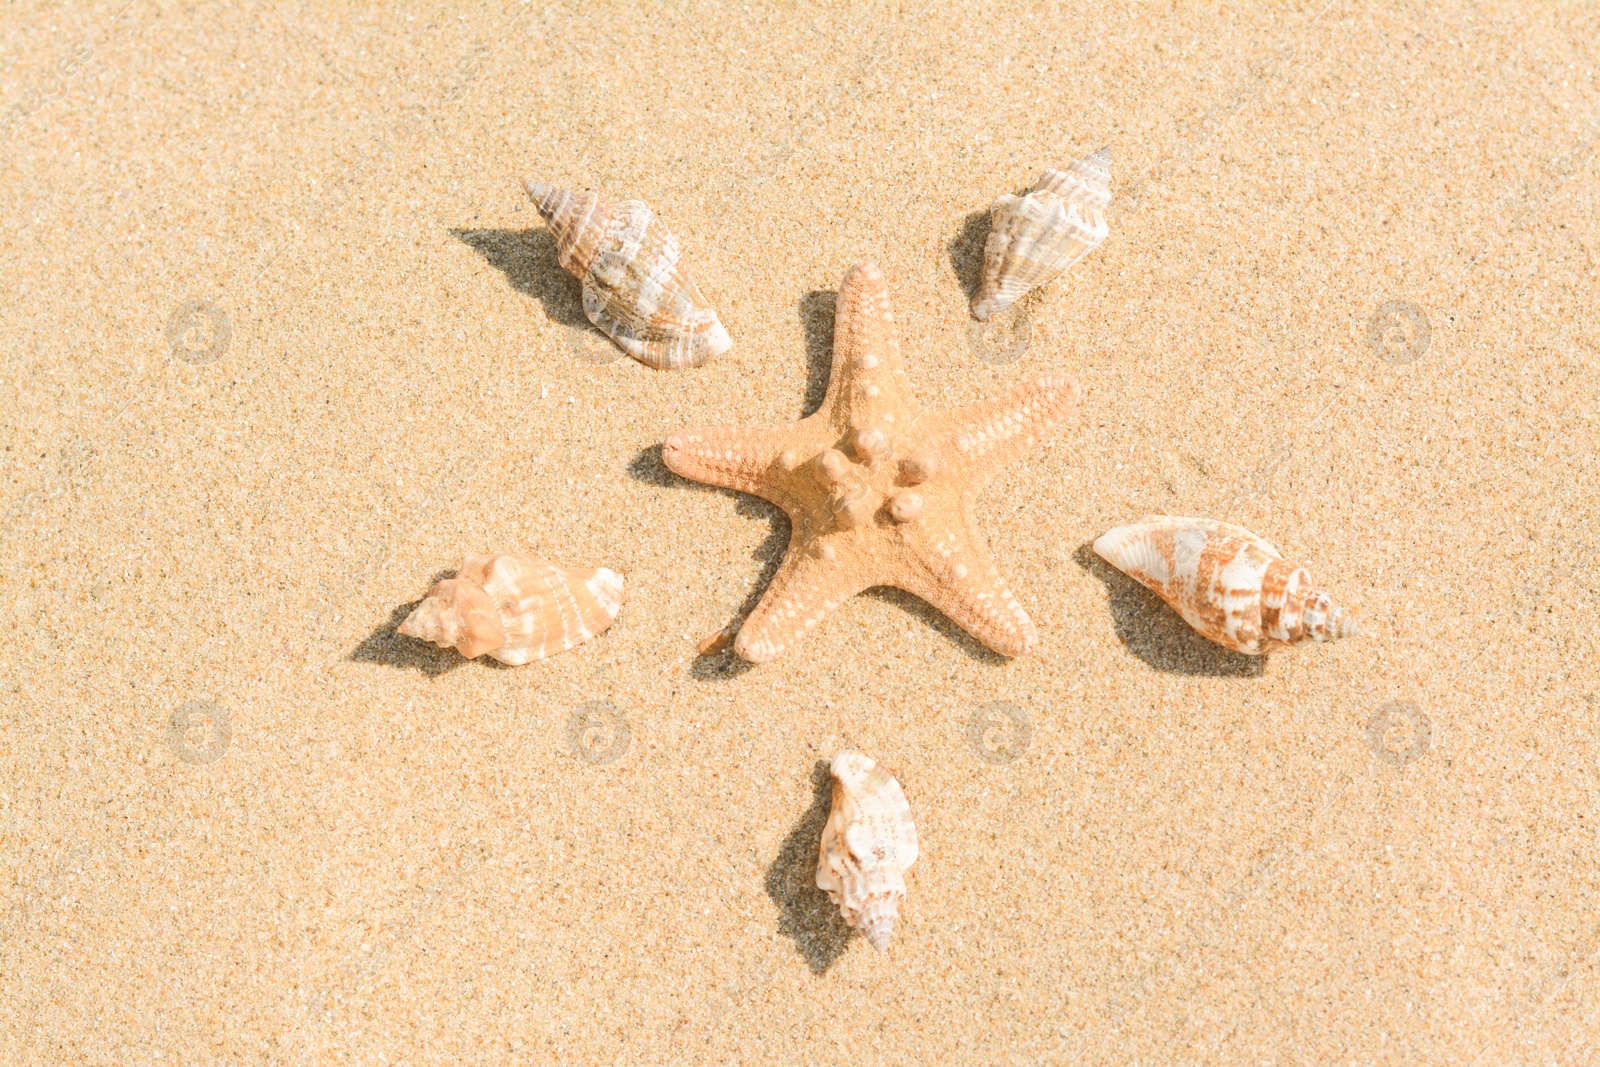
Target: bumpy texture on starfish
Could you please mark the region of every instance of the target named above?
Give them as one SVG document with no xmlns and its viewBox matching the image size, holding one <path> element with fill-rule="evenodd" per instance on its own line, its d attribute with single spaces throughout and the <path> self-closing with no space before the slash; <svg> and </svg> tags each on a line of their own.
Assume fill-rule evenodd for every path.
<svg viewBox="0 0 1600 1067">
<path fill-rule="evenodd" d="M 734 651 L 752 663 L 774 660 L 845 600 L 870 586 L 894 585 L 927 601 L 1003 656 L 1021 656 L 1037 641 L 1035 627 L 998 572 L 971 516 L 971 500 L 1002 466 L 1026 453 L 1077 401 L 1078 385 L 1066 375 L 1047 375 L 1017 388 L 1005 397 L 941 413 L 917 406 L 900 358 L 886 281 L 876 264 L 854 266 L 841 284 L 836 307 L 834 355 L 827 395 L 820 409 L 800 422 L 779 428 L 695 428 L 674 433 L 663 444 L 666 466 L 687 478 L 760 496 L 784 509 L 793 524 L 788 552 L 760 602 L 738 632 Z"/>
</svg>

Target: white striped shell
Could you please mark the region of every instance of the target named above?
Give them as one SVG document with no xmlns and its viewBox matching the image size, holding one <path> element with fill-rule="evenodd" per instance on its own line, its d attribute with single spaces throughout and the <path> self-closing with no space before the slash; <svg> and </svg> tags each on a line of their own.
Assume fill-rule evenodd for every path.
<svg viewBox="0 0 1600 1067">
<path fill-rule="evenodd" d="M 1046 169 L 1034 187 L 1025 196 L 1003 195 L 991 206 L 991 230 L 986 240 L 980 285 L 972 303 L 972 315 L 984 322 L 1031 290 L 1055 278 L 1096 248 L 1107 235 L 1105 210 L 1110 201 L 1109 146 L 1060 170 Z"/>
<path fill-rule="evenodd" d="M 587 318 L 633 358 L 659 370 L 698 366 L 731 348 L 731 340 L 713 308 L 700 293 L 682 259 L 680 243 L 643 202 L 630 200 L 613 203 L 594 190 L 579 194 L 529 180 L 524 185 L 556 237 L 559 263 L 582 282 L 582 303 Z"/>
<path fill-rule="evenodd" d="M 1159 595 L 1203 636 L 1234 651 L 1254 655 L 1309 641 L 1331 641 L 1357 634 L 1357 621 L 1346 609 L 1334 606 L 1328 593 L 1319 588 L 1305 569 L 1283 560 L 1276 547 L 1244 528 L 1208 519 L 1155 516 L 1111 530 L 1093 542 L 1095 551 L 1108 562 Z"/>
<path fill-rule="evenodd" d="M 606 630 L 616 618 L 622 603 L 623 576 L 606 568 L 566 568 L 523 556 L 500 554 L 467 557 L 456 576 L 436 583 L 423 601 L 398 628 L 402 634 L 456 649 L 468 659 L 487 654 L 504 663 L 517 665 L 566 651 Z"/>
<path fill-rule="evenodd" d="M 906 888 L 903 874 L 919 857 L 917 835 L 908 803 L 897 780 L 863 753 L 843 750 L 832 759 L 833 792 L 831 812 L 822 834 L 816 882 L 840 908 L 845 921 L 860 931 L 878 952 L 886 951 Z"/>
</svg>

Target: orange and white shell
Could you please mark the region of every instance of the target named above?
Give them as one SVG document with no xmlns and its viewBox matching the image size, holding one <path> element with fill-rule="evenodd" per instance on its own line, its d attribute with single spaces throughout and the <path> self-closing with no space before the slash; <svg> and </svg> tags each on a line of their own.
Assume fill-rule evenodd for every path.
<svg viewBox="0 0 1600 1067">
<path fill-rule="evenodd" d="M 1031 290 L 1057 277 L 1099 245 L 1108 234 L 1105 212 L 1111 198 L 1109 146 L 1060 170 L 1046 169 L 1032 189 L 1025 196 L 1003 195 L 991 206 L 991 230 L 986 240 L 980 285 L 972 303 L 972 315 L 985 322 Z"/>
<path fill-rule="evenodd" d="M 1095 551 L 1109 563 L 1158 594 L 1203 636 L 1234 651 L 1254 655 L 1309 641 L 1332 641 L 1357 634 L 1357 620 L 1319 588 L 1305 569 L 1283 560 L 1276 547 L 1244 528 L 1208 519 L 1156 516 L 1111 530 L 1093 542 Z"/>
<path fill-rule="evenodd" d="M 909 805 L 897 780 L 863 753 L 843 750 L 832 759 L 833 792 L 831 812 L 822 834 L 816 882 L 840 908 L 843 918 L 881 952 L 886 950 L 906 892 L 904 873 L 918 858 L 918 840 Z"/>
<path fill-rule="evenodd" d="M 616 618 L 622 603 L 623 576 L 606 568 L 566 568 L 523 556 L 501 554 L 468 556 L 455 577 L 437 582 L 424 600 L 398 628 L 402 634 L 456 649 L 470 660 L 486 653 L 505 664 L 519 665 L 568 650 L 606 630 Z"/>
<path fill-rule="evenodd" d="M 559 263 L 582 282 L 582 303 L 587 318 L 632 357 L 658 370 L 698 366 L 731 348 L 731 340 L 713 308 L 700 293 L 684 262 L 679 242 L 645 203 L 629 200 L 613 203 L 594 190 L 579 194 L 529 180 L 524 186 L 556 238 Z"/>
</svg>

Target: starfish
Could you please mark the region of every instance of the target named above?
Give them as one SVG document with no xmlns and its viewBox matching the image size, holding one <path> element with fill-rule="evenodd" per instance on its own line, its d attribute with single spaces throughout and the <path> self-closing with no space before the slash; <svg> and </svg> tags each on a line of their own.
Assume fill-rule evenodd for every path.
<svg viewBox="0 0 1600 1067">
<path fill-rule="evenodd" d="M 1068 375 L 1051 374 L 1022 385 L 1004 397 L 940 413 L 917 405 L 900 357 L 886 280 L 875 263 L 854 265 L 841 283 L 836 306 L 834 353 L 827 394 L 819 410 L 795 424 L 776 428 L 713 427 L 681 430 L 665 439 L 662 456 L 670 469 L 686 478 L 756 495 L 784 509 L 793 527 L 787 553 L 761 600 L 737 633 L 734 650 L 754 663 L 773 661 L 844 601 L 868 587 L 888 585 L 910 592 L 936 607 L 978 640 L 1004 656 L 1021 656 L 1037 642 L 1036 629 L 998 571 L 972 519 L 972 500 L 1003 466 L 1025 454 L 1077 402 L 1078 386 Z"/>
</svg>

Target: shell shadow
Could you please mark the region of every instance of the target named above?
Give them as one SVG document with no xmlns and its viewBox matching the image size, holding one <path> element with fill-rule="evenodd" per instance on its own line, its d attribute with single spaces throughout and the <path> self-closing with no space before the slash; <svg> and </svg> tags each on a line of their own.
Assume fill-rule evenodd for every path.
<svg viewBox="0 0 1600 1067">
<path fill-rule="evenodd" d="M 1117 635 L 1130 652 L 1151 666 L 1166 673 L 1220 677 L 1259 677 L 1264 673 L 1267 656 L 1248 656 L 1222 647 L 1199 634 L 1153 592 L 1107 563 L 1094 551 L 1092 542 L 1086 542 L 1074 552 L 1074 561 L 1106 586 Z"/>
<path fill-rule="evenodd" d="M 355 647 L 346 658 L 347 663 L 376 663 L 390 667 L 415 669 L 431 678 L 440 676 L 469 662 L 455 650 L 442 648 L 427 642 L 399 634 L 398 627 L 424 598 L 396 607 L 385 621 L 376 628 Z M 430 589 L 436 582 L 456 576 L 455 568 L 439 571 L 427 584 Z"/>
<path fill-rule="evenodd" d="M 969 306 L 977 293 L 981 279 L 984 247 L 991 228 L 991 215 L 986 209 L 966 215 L 958 234 L 949 240 L 946 247 L 956 279 L 964 292 Z"/>
<path fill-rule="evenodd" d="M 817 760 L 810 774 L 814 791 L 811 805 L 793 826 L 766 872 L 764 882 L 765 893 L 779 908 L 778 933 L 793 940 L 814 975 L 822 975 L 841 957 L 858 933 L 844 922 L 838 908 L 815 882 L 821 836 L 829 814 L 832 794 L 830 766 L 827 760 Z"/>
<path fill-rule="evenodd" d="M 493 267 L 502 272 L 514 290 L 539 300 L 547 317 L 560 325 L 584 329 L 595 329 L 584 314 L 581 299 L 581 283 L 559 264 L 555 238 L 547 229 L 536 227 L 524 230 L 480 229 L 450 229 L 452 235 L 479 253 Z"/>
<path fill-rule="evenodd" d="M 375 663 L 396 668 L 417 670 L 430 678 L 436 678 L 471 662 L 452 648 L 442 648 L 425 641 L 399 634 L 398 627 L 423 600 L 423 597 L 393 609 L 388 618 L 359 643 L 346 658 L 347 663 Z M 436 573 L 428 584 L 430 588 L 439 581 L 456 576 L 456 569 L 450 568 Z M 511 669 L 508 665 L 486 656 L 479 659 L 482 664 L 495 669 Z"/>
</svg>

